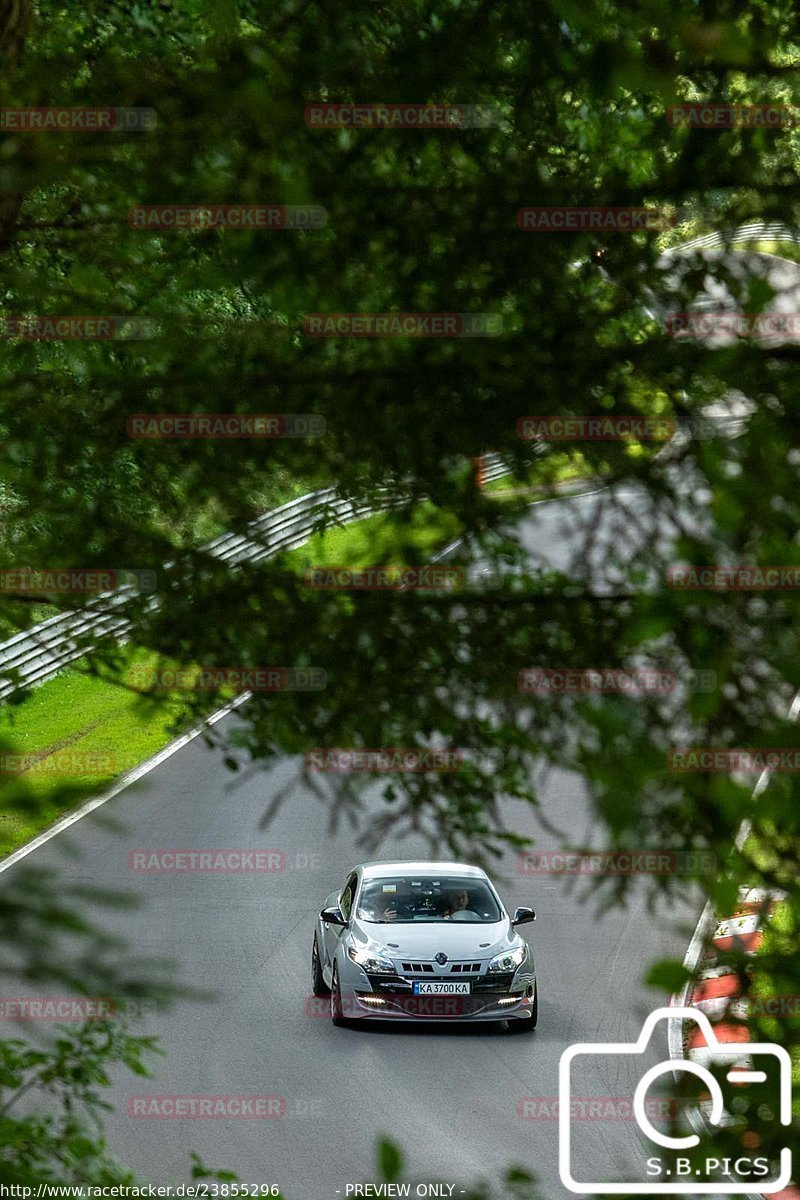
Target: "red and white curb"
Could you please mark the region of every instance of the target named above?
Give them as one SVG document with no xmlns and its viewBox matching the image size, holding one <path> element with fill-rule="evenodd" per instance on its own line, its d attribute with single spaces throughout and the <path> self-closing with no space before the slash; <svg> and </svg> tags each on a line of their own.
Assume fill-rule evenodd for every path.
<svg viewBox="0 0 800 1200">
<path fill-rule="evenodd" d="M 711 1020 L 717 1040 L 724 1044 L 742 1043 L 743 1066 L 748 1056 L 744 1047 L 751 1041 L 746 1022 L 750 1002 L 740 994 L 739 976 L 732 967 L 719 964 L 718 955 L 738 950 L 749 957 L 757 954 L 763 942 L 765 926 L 785 893 L 757 888 L 741 887 L 733 914 L 722 919 L 715 916 L 710 906 L 706 906 L 684 960 L 684 966 L 694 974 L 678 995 L 672 997 L 672 1007 L 694 1007 Z M 669 1022 L 668 1032 L 670 1057 L 674 1060 L 702 1061 L 708 1052 L 701 1026 L 687 1027 L 690 1023 L 676 1017 Z M 774 1200 L 800 1200 L 800 1188 L 792 1186 L 787 1189 L 766 1194 Z M 690 1122 L 696 1133 L 707 1132 L 702 1109 Z M 760 1200 L 761 1193 L 752 1195 L 748 1200 Z"/>
<path fill-rule="evenodd" d="M 719 981 L 726 978 L 722 968 L 716 966 L 715 955 L 733 946 L 735 937 L 741 938 L 741 944 L 747 954 L 755 954 L 763 941 L 763 926 L 779 897 L 779 893 L 768 893 L 761 889 L 740 888 L 736 909 L 731 917 L 721 920 L 715 915 L 710 900 L 705 906 L 684 958 L 683 966 L 692 976 L 678 995 L 672 997 L 671 1004 L 675 1008 L 696 1007 L 710 1017 L 709 1008 L 716 1010 L 718 1022 L 723 1017 L 736 1018 L 745 1002 L 735 994 L 735 985 Z M 699 1045 L 690 1046 L 684 1039 L 684 1021 L 676 1017 L 668 1022 L 668 1041 L 670 1058 L 677 1061 L 692 1056 L 692 1049 L 697 1052 Z M 726 1041 L 726 1031 L 730 1031 L 729 1042 L 741 1040 L 740 1026 L 730 1024 L 718 1026 L 714 1029 L 719 1041 Z M 800 1200 L 800 1187 L 793 1184 L 787 1189 L 766 1194 L 776 1200 Z M 741 850 L 750 834 L 751 824 L 746 818 L 740 826 L 735 841 L 736 850 Z M 766 768 L 759 777 L 752 794 L 752 801 L 756 801 L 768 784 L 770 771 Z M 708 1131 L 702 1115 L 690 1113 L 689 1118 L 694 1131 L 700 1135 Z M 789 721 L 796 721 L 800 715 L 800 691 L 794 697 L 787 714 Z M 745 1200 L 762 1200 L 763 1194 L 748 1196 Z M 697 971 L 702 959 L 704 965 Z"/>
</svg>

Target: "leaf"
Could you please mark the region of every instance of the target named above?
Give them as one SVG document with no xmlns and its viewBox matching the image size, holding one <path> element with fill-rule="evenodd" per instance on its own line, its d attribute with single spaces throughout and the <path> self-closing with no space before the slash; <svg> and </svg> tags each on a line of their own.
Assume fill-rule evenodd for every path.
<svg viewBox="0 0 800 1200">
<path fill-rule="evenodd" d="M 645 982 L 651 987 L 665 993 L 675 994 L 679 991 L 690 977 L 690 973 L 683 967 L 682 963 L 672 960 L 663 960 L 651 966 L 645 976 Z"/>
<path fill-rule="evenodd" d="M 380 1139 L 378 1146 L 378 1165 L 382 1180 L 389 1182 L 395 1181 L 399 1178 L 402 1168 L 402 1156 L 398 1146 L 386 1139 Z"/>
</svg>

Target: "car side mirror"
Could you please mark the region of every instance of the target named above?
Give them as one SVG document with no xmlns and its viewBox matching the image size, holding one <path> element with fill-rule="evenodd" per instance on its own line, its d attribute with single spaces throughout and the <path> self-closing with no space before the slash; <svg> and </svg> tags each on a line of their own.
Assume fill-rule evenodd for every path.
<svg viewBox="0 0 800 1200">
<path fill-rule="evenodd" d="M 334 925 L 346 927 L 347 922 L 339 908 L 335 906 L 323 910 L 320 914 L 320 918 L 324 923 Z"/>
<path fill-rule="evenodd" d="M 531 922 L 536 920 L 536 915 L 534 910 L 529 907 L 517 907 L 513 918 L 511 922 L 512 926 L 517 926 L 522 924 Z"/>
</svg>

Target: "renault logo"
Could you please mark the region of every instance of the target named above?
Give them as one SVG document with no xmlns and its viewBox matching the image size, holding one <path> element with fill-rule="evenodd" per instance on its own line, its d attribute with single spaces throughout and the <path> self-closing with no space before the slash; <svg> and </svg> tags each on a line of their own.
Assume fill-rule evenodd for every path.
<svg viewBox="0 0 800 1200">
<path fill-rule="evenodd" d="M 435 955 L 435 961 L 440 965 L 444 965 L 448 960 L 447 955 L 441 952 L 440 952 Z"/>
</svg>

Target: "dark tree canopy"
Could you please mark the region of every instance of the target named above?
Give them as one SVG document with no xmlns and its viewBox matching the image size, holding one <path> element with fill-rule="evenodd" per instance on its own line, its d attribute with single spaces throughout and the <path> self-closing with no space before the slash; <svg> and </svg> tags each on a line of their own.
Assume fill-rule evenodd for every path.
<svg viewBox="0 0 800 1200">
<path fill-rule="evenodd" d="M 665 290 L 662 251 L 683 235 L 762 219 L 797 226 L 797 138 L 794 129 L 678 129 L 666 119 L 669 106 L 694 101 L 791 104 L 799 77 L 794 11 L 777 3 L 641 3 L 412 0 L 405 3 L 87 3 L 78 7 L 38 3 L 17 69 L 16 35 L 0 37 L 9 62 L 0 86 L 1 105 L 145 107 L 157 113 L 156 128 L 134 132 L 3 132 L 0 147 L 3 316 L 108 314 L 152 319 L 155 336 L 129 341 L 3 340 L 0 382 L 2 557 L 5 565 L 155 568 L 159 605 L 133 604 L 133 641 L 180 662 L 317 665 L 329 673 L 325 691 L 256 697 L 246 706 L 243 740 L 256 759 L 323 746 L 423 746 L 432 739 L 469 750 L 474 761 L 453 775 L 397 775 L 388 786 L 384 823 L 424 828 L 438 845 L 485 860 L 514 833 L 499 826 L 497 803 L 505 795 L 536 802 L 538 768 L 547 763 L 579 770 L 614 841 L 714 850 L 730 871 L 714 888 L 721 903 L 744 881 L 788 888 L 793 922 L 775 962 L 797 992 L 798 809 L 793 775 L 777 775 L 753 811 L 751 778 L 668 771 L 665 756 L 675 745 L 797 747 L 788 705 L 800 685 L 798 592 L 695 592 L 666 586 L 669 562 L 798 564 L 800 442 L 798 345 L 740 340 L 720 348 L 668 337 L 648 301 Z M 661 415 L 685 431 L 662 455 L 649 444 L 598 440 L 569 446 L 587 473 L 650 495 L 667 547 L 646 504 L 619 499 L 639 550 L 618 566 L 606 555 L 614 586 L 599 588 L 582 545 L 571 573 L 507 571 L 506 583 L 437 594 L 314 591 L 285 557 L 228 570 L 207 554 L 204 542 L 294 493 L 335 483 L 343 494 L 368 500 L 388 485 L 412 508 L 426 498 L 464 529 L 467 555 L 521 563 L 513 509 L 476 489 L 470 459 L 497 450 L 528 480 L 531 448 L 516 432 L 523 415 Z M 717 687 L 672 698 L 565 697 L 542 704 L 517 690 L 522 667 L 628 665 L 640 656 L 676 672 L 713 671 Z M 129 416 L 150 412 L 319 414 L 325 436 L 271 440 L 134 440 L 126 432 Z M 503 317 L 499 336 L 447 338 L 312 338 L 304 330 L 311 313 L 490 313 Z M 310 230 L 132 228 L 128 208 L 140 205 L 259 204 L 323 206 L 327 224 Z M 493 111 L 494 123 L 438 130 L 309 128 L 303 112 L 312 101 L 475 105 Z M 667 233 L 522 232 L 518 209 L 560 205 L 651 206 L 675 218 Z M 743 283 L 724 255 L 688 270 L 670 306 L 683 312 L 711 269 L 747 313 L 769 311 L 773 296 L 756 263 Z M 699 435 L 701 412 L 736 388 L 753 406 L 740 436 Z M 6 636 L 28 621 L 23 600 L 0 595 L 0 631 Z M 730 850 L 742 817 L 750 814 L 761 852 Z M 93 654 L 93 668 L 113 674 L 120 650 L 108 643 Z M 543 480 L 566 446 L 546 442 L 536 461 Z M 335 802 L 352 810 L 361 785 L 347 779 Z M 186 702 L 187 716 L 207 712 L 208 695 Z M 402 534 L 394 558 L 414 562 Z"/>
</svg>

